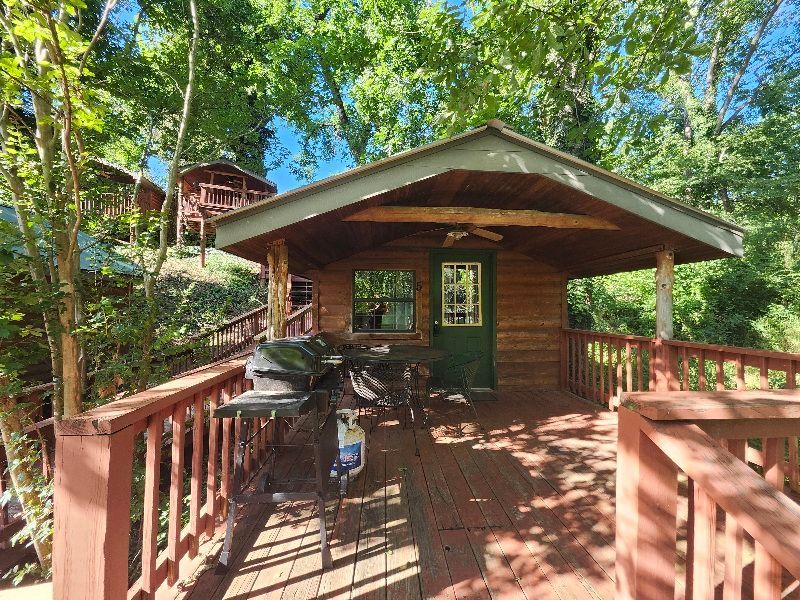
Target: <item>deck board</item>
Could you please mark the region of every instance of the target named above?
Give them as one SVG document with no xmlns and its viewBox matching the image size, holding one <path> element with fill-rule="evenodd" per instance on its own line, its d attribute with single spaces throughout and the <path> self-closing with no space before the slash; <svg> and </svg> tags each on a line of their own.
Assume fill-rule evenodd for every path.
<svg viewBox="0 0 800 600">
<path fill-rule="evenodd" d="M 467 406 L 434 402 L 429 430 L 416 429 L 419 455 L 415 453 L 414 432 L 391 412 L 372 428 L 369 417 L 362 423 L 368 434 L 366 469 L 350 483 L 346 499 L 329 518 L 334 567 L 326 572 L 320 568 L 316 509 L 310 502 L 245 507 L 236 528 L 234 561 L 230 573 L 220 577 L 209 568 L 179 595 L 186 599 L 225 598 L 229 599 L 378 598 L 460 598 L 580 599 L 613 597 L 614 467 L 616 433 L 616 416 L 595 408 L 567 393 L 504 394 L 497 400 L 477 404 L 484 432 L 471 422 Z M 308 459 L 295 456 L 280 467 L 293 473 L 309 471 Z"/>
</svg>

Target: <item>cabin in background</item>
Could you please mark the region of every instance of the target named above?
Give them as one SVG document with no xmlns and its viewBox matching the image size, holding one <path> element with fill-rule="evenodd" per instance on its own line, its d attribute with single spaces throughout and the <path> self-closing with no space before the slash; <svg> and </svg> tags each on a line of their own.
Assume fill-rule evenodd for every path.
<svg viewBox="0 0 800 600">
<path fill-rule="evenodd" d="M 178 185 L 177 241 L 181 243 L 183 232 L 188 228 L 200 234 L 201 265 L 205 266 L 205 253 L 207 236 L 214 233 L 215 229 L 211 218 L 275 195 L 277 191 L 277 185 L 268 179 L 245 169 L 228 160 L 222 159 L 212 162 L 189 164 L 181 170 Z"/>
<path fill-rule="evenodd" d="M 85 195 L 81 203 L 81 209 L 84 213 L 100 215 L 107 217 L 117 217 L 127 213 L 136 207 L 143 213 L 150 211 L 159 211 L 166 196 L 165 190 L 150 179 L 146 177 L 103 159 L 97 158 L 91 161 L 91 173 L 100 180 L 99 191 L 93 195 Z M 137 181 L 140 181 L 139 189 L 135 199 L 133 195 Z"/>
</svg>

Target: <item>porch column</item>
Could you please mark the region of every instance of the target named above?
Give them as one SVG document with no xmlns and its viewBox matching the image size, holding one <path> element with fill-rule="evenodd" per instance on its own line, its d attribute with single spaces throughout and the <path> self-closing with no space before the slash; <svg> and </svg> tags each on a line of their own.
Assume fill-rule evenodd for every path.
<svg viewBox="0 0 800 600">
<path fill-rule="evenodd" d="M 285 338 L 286 320 L 286 310 L 288 267 L 288 247 L 282 239 L 269 244 L 267 253 L 268 275 L 268 339 Z"/>
<path fill-rule="evenodd" d="M 661 345 L 661 340 L 669 340 L 673 338 L 674 329 L 673 320 L 674 254 L 674 250 L 666 249 L 656 253 L 656 271 L 655 275 L 656 287 L 656 328 L 655 332 L 656 342 L 653 365 L 655 370 L 657 391 L 667 391 L 679 389 L 679 381 L 677 375 L 677 364 L 673 350 L 667 346 Z"/>
<path fill-rule="evenodd" d="M 673 296 L 674 274 L 674 252 L 670 250 L 664 250 L 656 253 L 656 339 L 673 339 Z"/>
</svg>

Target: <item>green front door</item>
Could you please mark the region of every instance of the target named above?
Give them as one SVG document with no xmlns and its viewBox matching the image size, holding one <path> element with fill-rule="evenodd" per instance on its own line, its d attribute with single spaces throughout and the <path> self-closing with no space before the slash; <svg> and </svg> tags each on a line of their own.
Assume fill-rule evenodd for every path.
<svg viewBox="0 0 800 600">
<path fill-rule="evenodd" d="M 431 251 L 431 298 L 430 302 L 431 342 L 432 347 L 445 349 L 457 356 L 479 352 L 483 355 L 474 384 L 475 388 L 495 388 L 494 355 L 495 290 L 494 255 L 491 251 L 442 249 Z"/>
</svg>

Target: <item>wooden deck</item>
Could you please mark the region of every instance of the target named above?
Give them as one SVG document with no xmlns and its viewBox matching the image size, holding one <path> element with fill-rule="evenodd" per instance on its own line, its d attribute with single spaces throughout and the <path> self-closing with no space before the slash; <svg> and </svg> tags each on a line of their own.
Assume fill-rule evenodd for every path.
<svg viewBox="0 0 800 600">
<path fill-rule="evenodd" d="M 334 569 L 320 570 L 317 528 L 310 503 L 247 507 L 237 523 L 233 565 L 227 577 L 213 574 L 213 561 L 220 544 L 208 549 L 208 569 L 185 586 L 184 599 L 308 598 L 613 598 L 614 487 L 616 415 L 595 408 L 567 393 L 504 394 L 499 400 L 478 403 L 478 411 L 486 433 L 480 434 L 474 424 L 467 421 L 465 436 L 457 433 L 469 414 L 463 405 L 435 403 L 430 432 L 416 429 L 420 455 L 415 457 L 414 430 L 404 427 L 391 415 L 369 432 L 367 467 L 353 482 L 338 514 L 331 514 Z M 308 461 L 285 458 L 283 468 L 297 473 L 309 469 Z"/>
</svg>

